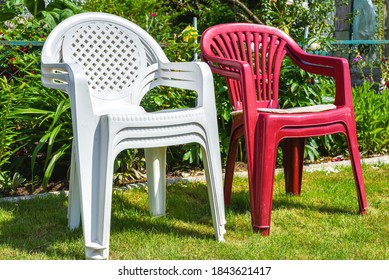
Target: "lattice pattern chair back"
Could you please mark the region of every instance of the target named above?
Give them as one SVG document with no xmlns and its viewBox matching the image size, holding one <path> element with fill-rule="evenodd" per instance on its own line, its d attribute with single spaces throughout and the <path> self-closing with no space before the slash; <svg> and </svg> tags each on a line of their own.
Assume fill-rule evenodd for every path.
<svg viewBox="0 0 389 280">
<path fill-rule="evenodd" d="M 246 31 L 239 31 L 241 25 L 232 25 L 224 27 L 222 26 L 215 30 L 215 33 L 208 37 L 210 40 L 204 40 L 203 49 L 208 49 L 221 58 L 248 62 L 251 66 L 255 77 L 254 85 L 257 93 L 258 107 L 278 108 L 278 100 L 279 78 L 282 61 L 287 51 L 287 38 L 285 39 L 282 33 L 278 33 L 276 29 L 260 29 L 252 28 L 251 32 Z M 233 77 L 227 79 L 231 100 L 234 110 L 242 110 L 242 95 L 240 81 Z M 215 69 L 211 69 L 216 73 L 224 69 L 229 70 L 228 66 L 219 65 L 214 63 Z"/>
<path fill-rule="evenodd" d="M 92 22 L 87 25 L 82 24 L 71 29 L 64 39 L 63 50 L 63 60 L 66 62 L 78 62 L 83 68 L 88 79 L 91 92 L 100 98 L 109 99 L 122 94 L 124 89 L 131 86 L 141 71 L 146 67 L 145 53 L 144 48 L 137 35 L 115 24 L 102 22 Z M 156 61 L 150 62 L 155 63 Z"/>
<path fill-rule="evenodd" d="M 46 43 L 46 48 L 52 48 L 50 44 L 58 40 L 58 36 L 63 36 L 62 44 L 56 47 L 56 53 L 53 53 L 51 57 L 47 56 L 47 50 L 41 60 L 46 63 L 60 62 L 73 63 L 77 63 L 82 66 L 88 79 L 89 90 L 92 95 L 100 99 L 109 100 L 121 99 L 129 95 L 140 95 L 130 97 L 134 104 L 138 105 L 147 89 L 135 88 L 134 81 L 141 75 L 143 77 L 150 73 L 151 66 L 157 64 L 159 60 L 168 61 L 163 51 L 151 36 L 137 26 L 131 26 L 131 22 L 126 22 L 126 26 L 115 18 L 108 20 L 98 20 L 82 21 L 76 26 L 66 25 L 62 26 L 62 32 L 58 31 L 56 36 L 51 36 L 50 41 Z"/>
</svg>

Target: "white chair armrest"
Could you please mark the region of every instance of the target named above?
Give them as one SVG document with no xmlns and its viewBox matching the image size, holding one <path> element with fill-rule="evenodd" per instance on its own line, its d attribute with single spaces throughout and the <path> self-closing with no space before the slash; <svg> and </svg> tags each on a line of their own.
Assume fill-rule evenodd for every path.
<svg viewBox="0 0 389 280">
<path fill-rule="evenodd" d="M 161 63 L 160 68 L 161 77 L 161 81 L 162 85 L 191 90 L 197 91 L 198 95 L 197 107 L 210 106 L 215 106 L 215 101 L 213 77 L 210 68 L 206 63 L 202 62 L 172 62 L 168 63 Z"/>
<path fill-rule="evenodd" d="M 69 95 L 72 109 L 72 112 L 76 112 L 76 108 L 82 108 L 83 115 L 88 114 L 93 115 L 93 111 L 91 99 L 89 91 L 89 87 L 87 78 L 82 68 L 79 64 L 73 63 L 42 63 L 41 67 L 42 73 L 42 84 L 47 87 L 57 89 L 64 91 Z M 73 116 L 74 119 L 76 116 Z"/>
<path fill-rule="evenodd" d="M 42 82 L 44 86 L 48 87 L 67 91 L 68 85 L 77 79 L 83 78 L 87 83 L 87 79 L 85 75 L 81 66 L 75 63 L 42 63 L 41 67 L 42 77 Z"/>
</svg>

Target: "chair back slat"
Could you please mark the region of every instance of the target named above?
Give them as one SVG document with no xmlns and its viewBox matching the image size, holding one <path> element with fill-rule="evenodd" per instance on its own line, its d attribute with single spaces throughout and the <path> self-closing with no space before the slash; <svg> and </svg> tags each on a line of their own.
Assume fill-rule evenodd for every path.
<svg viewBox="0 0 389 280">
<path fill-rule="evenodd" d="M 248 62 L 252 69 L 252 73 L 254 77 L 255 93 L 258 107 L 265 107 L 276 108 L 278 105 L 278 97 L 280 70 L 283 60 L 287 52 L 287 43 L 279 34 L 275 34 L 272 29 L 266 28 L 259 28 L 253 25 L 252 29 L 245 28 L 244 30 L 238 25 L 235 27 L 230 25 L 223 30 L 223 26 L 217 29 L 217 33 L 211 34 L 212 38 L 206 38 L 207 45 L 203 46 L 206 51 L 208 47 L 213 55 L 226 59 Z M 227 83 L 230 93 L 230 97 L 234 110 L 242 110 L 242 87 L 240 81 L 230 77 L 226 77 Z M 239 71 L 229 67 L 213 63 L 213 67 L 231 71 Z"/>
</svg>

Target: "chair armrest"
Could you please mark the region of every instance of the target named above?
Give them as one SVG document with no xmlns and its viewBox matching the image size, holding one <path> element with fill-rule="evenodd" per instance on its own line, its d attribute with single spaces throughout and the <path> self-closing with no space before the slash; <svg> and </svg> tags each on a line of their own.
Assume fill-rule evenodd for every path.
<svg viewBox="0 0 389 280">
<path fill-rule="evenodd" d="M 323 56 L 312 54 L 307 53 L 300 49 L 296 50 L 293 50 L 293 54 L 289 52 L 288 53 L 289 56 L 295 64 L 304 70 L 311 73 L 316 74 L 327 76 L 334 78 L 336 86 L 335 97 L 335 105 L 340 106 L 346 105 L 352 107 L 352 93 L 350 71 L 348 62 L 345 58 L 327 56 Z"/>
<path fill-rule="evenodd" d="M 41 66 L 42 79 L 42 83 L 45 87 L 57 89 L 64 91 L 69 95 L 72 109 L 72 114 L 74 119 L 78 108 L 82 108 L 83 114 L 93 114 L 93 111 L 91 99 L 89 91 L 88 79 L 84 73 L 84 71 L 80 65 L 75 63 L 42 63 Z"/>
<path fill-rule="evenodd" d="M 348 61 L 343 58 L 310 54 L 307 53 L 300 49 L 293 49 L 293 53 L 290 49 L 287 54 L 297 66 L 306 71 L 315 74 L 317 74 L 334 78 L 336 85 L 335 104 L 339 106 L 345 105 L 352 106 L 351 81 Z M 214 73 L 229 78 L 240 80 L 242 79 L 241 74 L 244 67 L 251 67 L 247 62 L 222 58 L 210 55 L 203 55 L 203 60 L 206 61 Z M 254 80 L 253 74 L 246 73 L 248 78 L 246 81 Z M 244 87 L 247 83 L 242 83 Z M 252 100 L 248 102 L 255 102 Z"/>
<path fill-rule="evenodd" d="M 248 63 L 244 61 L 230 59 L 218 57 L 218 56 L 202 54 L 202 60 L 206 62 L 211 69 L 213 73 L 220 75 L 227 78 L 231 78 L 236 80 L 240 80 L 240 73 L 243 69 L 243 68 L 247 67 Z"/>
<path fill-rule="evenodd" d="M 75 63 L 42 63 L 41 66 L 42 83 L 45 87 L 63 90 L 68 92 L 68 87 L 76 81 L 85 80 L 87 84 L 87 79 L 81 66 Z"/>
<path fill-rule="evenodd" d="M 255 87 L 254 83 L 255 79 L 253 71 L 249 63 L 245 61 L 236 60 L 223 58 L 217 56 L 211 55 L 204 55 L 203 53 L 202 58 L 211 68 L 213 73 L 220 75 L 226 78 L 230 78 L 239 81 L 242 87 L 243 92 L 255 92 Z M 251 118 L 257 115 L 257 110 L 256 112 L 257 105 L 256 94 L 242 94 L 243 102 L 242 104 L 244 109 Z"/>
<path fill-rule="evenodd" d="M 197 103 L 197 107 L 215 107 L 215 100 L 213 76 L 208 65 L 203 62 L 170 62 L 166 63 L 160 63 L 160 67 L 159 71 L 160 75 L 160 85 L 178 88 L 196 91 L 198 95 Z"/>
</svg>

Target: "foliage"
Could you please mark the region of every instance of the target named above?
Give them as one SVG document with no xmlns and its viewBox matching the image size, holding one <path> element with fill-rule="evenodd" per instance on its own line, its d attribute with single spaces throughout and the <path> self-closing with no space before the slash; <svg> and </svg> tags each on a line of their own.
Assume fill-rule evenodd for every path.
<svg viewBox="0 0 389 280">
<path fill-rule="evenodd" d="M 66 94 L 60 92 L 47 89 L 41 86 L 38 64 L 36 61 L 27 65 L 20 64 L 18 75 L 8 83 L 6 77 L 3 75 L 3 85 L 8 86 L 10 95 L 15 96 L 13 103 L 12 112 L 7 123 L 10 127 L 7 131 L 8 139 L 7 144 L 13 148 L 13 150 L 9 150 L 7 156 L 2 158 L 12 162 L 9 168 L 22 171 L 33 178 L 35 173 L 42 176 L 44 188 L 47 184 L 53 172 L 54 166 L 60 162 L 61 157 L 67 153 L 70 154 L 70 148 L 72 137 L 69 102 Z M 21 55 L 17 60 L 35 56 L 35 60 L 39 60 L 39 52 Z M 23 163 L 26 159 L 31 161 L 31 171 L 23 170 Z M 13 83 L 18 83 L 20 86 L 13 86 Z M 67 159 L 71 158 L 68 154 Z"/>
<path fill-rule="evenodd" d="M 21 185 L 23 183 L 27 180 L 26 179 L 22 177 L 19 173 L 15 172 L 11 178 L 10 173 L 9 171 L 1 171 L 0 169 L 0 191 L 11 191 L 11 192 Z"/>
<path fill-rule="evenodd" d="M 163 33 L 174 34 L 179 32 L 192 22 L 192 17 L 197 9 L 198 11 L 196 4 L 191 4 L 195 1 L 180 1 L 180 2 L 169 0 L 164 0 L 160 1 L 156 0 L 141 1 L 121 0 L 110 0 L 106 1 L 90 0 L 84 4 L 83 8 L 88 11 L 99 11 L 117 15 L 128 19 L 134 22 L 149 31 L 150 21 L 151 20 L 163 22 L 164 29 Z M 160 35 L 157 33 L 150 33 L 153 35 Z"/>
<path fill-rule="evenodd" d="M 329 35 L 333 27 L 331 14 L 337 1 L 308 1 L 308 6 L 301 0 L 271 0 L 267 1 L 233 0 L 214 1 L 210 0 L 184 1 L 162 0 L 133 1 L 129 0 L 89 0 L 81 7 L 68 0 L 54 0 L 46 8 L 42 0 L 5 0 L 0 5 L 0 40 L 13 41 L 43 41 L 56 24 L 71 15 L 85 11 L 102 11 L 128 18 L 145 29 L 158 41 L 171 61 L 193 61 L 199 57 L 199 35 L 209 26 L 224 22 L 245 21 L 260 22 L 279 27 L 288 33 L 310 52 L 327 52 L 332 44 Z M 67 173 L 70 159 L 72 132 L 68 97 L 63 93 L 46 89 L 41 86 L 39 63 L 41 47 L 27 43 L 20 46 L 12 45 L 0 45 L 0 83 L 1 87 L 0 105 L 0 169 L 2 186 L 13 187 L 25 177 L 35 181 L 37 175 L 45 186 L 56 177 L 63 179 Z M 375 93 L 376 84 L 365 83 L 354 88 L 354 101 L 360 150 L 367 154 L 388 153 L 388 125 L 387 121 L 388 93 L 381 88 L 382 94 Z M 333 102 L 333 80 L 304 72 L 287 60 L 282 68 L 280 92 L 281 97 L 280 104 L 282 108 Z M 196 96 L 194 92 L 161 87 L 156 88 L 145 97 L 143 103 L 148 111 L 161 109 L 190 107 L 195 105 Z M 231 107 L 226 86 L 223 79 L 214 75 L 220 142 L 220 149 L 223 161 L 227 155 L 231 122 Z M 312 160 L 328 155 L 332 156 L 344 153 L 347 148 L 343 136 L 334 135 L 307 139 L 306 158 Z M 138 170 L 143 170 L 144 164 L 142 150 L 130 150 L 120 154 L 115 163 L 117 183 L 127 180 L 144 180 Z M 201 158 L 201 148 L 197 145 L 185 145 L 183 150 L 172 146 L 168 151 L 168 163 L 172 169 L 183 164 L 198 165 Z M 359 54 L 365 59 L 351 62 L 366 74 L 366 68 L 371 66 L 365 58 L 366 50 L 359 48 Z M 388 62 L 383 57 L 381 65 L 383 71 L 383 85 L 387 80 Z M 245 160 L 244 145 L 240 145 L 238 160 Z M 197 17 L 198 31 L 193 28 L 193 17 Z M 20 181 L 14 176 L 20 176 Z"/>
<path fill-rule="evenodd" d="M 235 15 L 235 21 L 243 21 L 269 25 L 277 27 L 281 29 L 290 35 L 299 42 L 308 47 L 314 44 L 324 51 L 332 48 L 331 44 L 331 40 L 329 36 L 333 30 L 333 14 L 335 5 L 348 4 L 348 0 L 336 1 L 316 1 L 294 0 L 271 0 L 267 1 L 223 0 L 222 2 L 230 6 Z"/>
<path fill-rule="evenodd" d="M 103 12 L 120 16 L 128 19 L 138 24 L 145 23 L 145 17 L 151 13 L 157 13 L 153 10 L 157 2 L 156 0 L 141 1 L 121 0 L 109 0 L 105 1 L 97 0 L 89 0 L 84 2 L 83 9 L 92 12 Z M 140 26 L 145 27 L 144 24 Z"/>
<path fill-rule="evenodd" d="M 29 137 L 21 132 L 20 126 L 20 122 L 13 118 L 13 110 L 23 101 L 23 97 L 17 94 L 27 85 L 23 83 L 18 86 L 14 86 L 14 80 L 8 81 L 4 75 L 0 80 L 1 87 L 0 104 L 0 190 L 14 189 L 24 182 L 26 180 L 17 172 L 12 174 L 8 167 L 11 163 L 14 156 L 21 153 L 25 144 L 25 140 Z"/>
<path fill-rule="evenodd" d="M 353 98 L 357 127 L 357 134 L 359 141 L 359 146 L 360 150 L 367 154 L 386 154 L 389 150 L 389 123 L 388 119 L 389 113 L 389 90 L 385 90 L 381 93 L 377 92 L 373 87 L 374 85 L 369 82 L 365 81 L 362 85 L 353 87 Z"/>
<path fill-rule="evenodd" d="M 31 135 L 33 135 L 32 139 L 36 145 L 29 153 L 31 154 L 31 177 L 33 178 L 38 168 L 38 173 L 43 172 L 42 183 L 43 188 L 46 188 L 53 173 L 55 167 L 61 165 L 61 160 L 65 156 L 67 164 L 70 162 L 70 155 L 72 139 L 72 128 L 70 114 L 70 105 L 67 96 L 63 92 L 46 89 L 40 89 L 35 86 L 32 86 L 36 90 L 36 94 L 30 94 L 31 108 L 26 107 L 15 110 L 15 115 L 27 123 L 32 123 L 34 131 Z M 26 133 L 32 128 L 25 128 Z"/>
<path fill-rule="evenodd" d="M 24 176 L 31 176 L 31 183 L 38 174 L 42 180 L 42 187 L 46 187 L 56 168 L 62 179 L 66 174 L 66 168 L 61 170 L 62 159 L 67 166 L 70 161 L 70 149 L 72 138 L 69 101 L 65 94 L 43 88 L 41 84 L 39 64 L 40 56 L 40 48 L 26 43 L 15 45 L 0 45 L 3 55 L 0 59 L 0 73 L 2 77 L 2 85 L 9 88 L 1 98 L 16 99 L 12 103 L 12 112 L 8 118 L 6 134 L 3 128 L 3 134 L 9 138 L 1 157 L 3 164 L 7 164 L 7 168 L 16 172 L 22 172 Z M 62 0 L 54 0 L 46 8 L 43 1 L 18 1 L 9 0 L 4 4 L 14 13 L 0 27 L 2 39 L 9 40 L 21 40 L 40 41 L 44 39 L 55 24 L 69 16 L 82 11 L 70 1 Z M 26 159 L 31 162 L 29 171 L 25 166 Z"/>
<path fill-rule="evenodd" d="M 334 82 L 332 79 L 306 72 L 297 66 L 287 57 L 284 61 L 281 69 L 280 80 L 280 88 L 279 92 L 280 100 L 280 107 L 282 108 L 299 107 L 320 104 L 334 102 Z"/>
<path fill-rule="evenodd" d="M 36 24 L 42 27 L 51 29 L 63 20 L 75 14 L 82 12 L 82 9 L 70 0 L 53 0 L 46 6 L 44 0 L 7 0 L 3 5 L 2 10 L 0 13 L 0 21 L 8 21 L 8 24 L 12 26 L 15 24 L 23 24 L 32 19 L 34 20 Z"/>
<path fill-rule="evenodd" d="M 117 185 L 124 185 L 129 182 L 140 182 L 145 181 L 145 172 L 144 168 L 145 164 L 144 155 L 142 150 L 136 149 L 126 150 L 121 152 L 118 156 L 115 162 L 114 170 L 115 174 L 114 179 L 114 183 Z"/>
<path fill-rule="evenodd" d="M 17 94 L 26 86 L 25 82 L 18 86 L 14 86 L 14 80 L 8 81 L 4 75 L 0 82 L 1 86 L 0 105 L 1 103 L 0 112 L 0 141 L 1 139 L 0 148 L 0 171 L 3 166 L 10 163 L 10 160 L 14 154 L 20 152 L 24 145 L 26 145 L 22 143 L 28 138 L 21 132 L 20 122 L 19 122 L 13 118 L 14 110 L 19 104 L 23 102 L 23 95 Z"/>
</svg>

